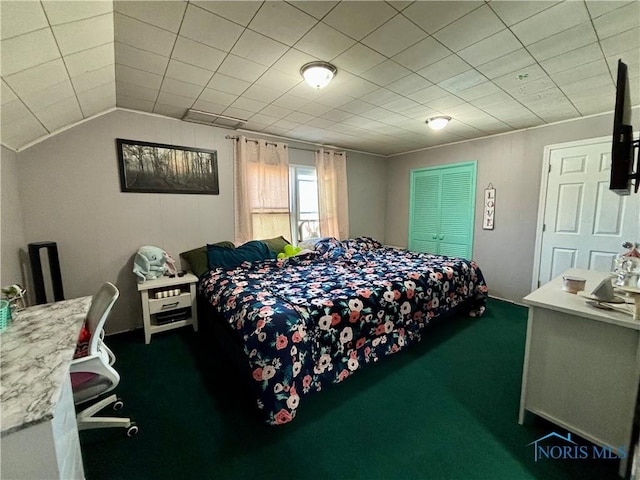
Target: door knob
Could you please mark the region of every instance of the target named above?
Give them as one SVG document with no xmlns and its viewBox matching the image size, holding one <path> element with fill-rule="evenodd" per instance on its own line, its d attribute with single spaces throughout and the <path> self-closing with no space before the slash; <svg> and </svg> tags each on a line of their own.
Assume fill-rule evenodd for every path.
<svg viewBox="0 0 640 480">
<path fill-rule="evenodd" d="M 437 234 L 433 234 L 432 237 L 433 239 L 437 239 Z"/>
<path fill-rule="evenodd" d="M 440 235 L 440 240 L 443 240 L 444 239 L 444 235 Z"/>
</svg>

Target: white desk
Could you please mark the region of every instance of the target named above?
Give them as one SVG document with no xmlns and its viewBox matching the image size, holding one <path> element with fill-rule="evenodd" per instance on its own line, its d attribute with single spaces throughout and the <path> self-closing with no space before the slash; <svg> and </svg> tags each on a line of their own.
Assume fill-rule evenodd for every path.
<svg viewBox="0 0 640 480">
<path fill-rule="evenodd" d="M 634 321 L 631 314 L 598 309 L 587 304 L 585 298 L 562 291 L 562 275 L 530 294 L 522 300 L 529 306 L 528 323 L 519 418 L 520 425 L 524 422 L 525 411 L 530 411 L 600 446 L 610 446 L 617 452 L 619 447 L 625 449 L 627 457 L 620 461 L 620 474 L 624 475 L 632 443 L 632 430 L 640 377 L 640 322 Z M 587 282 L 585 292 L 591 292 L 607 274 L 573 268 L 563 274 L 585 278 Z"/>
<path fill-rule="evenodd" d="M 0 336 L 1 407 L 0 420 L 1 429 L 0 448 L 2 459 L 0 466 L 0 479 L 84 479 L 84 474 L 69 371 L 80 330 L 90 306 L 91 296 L 27 308 L 15 314 L 13 322 Z"/>
</svg>

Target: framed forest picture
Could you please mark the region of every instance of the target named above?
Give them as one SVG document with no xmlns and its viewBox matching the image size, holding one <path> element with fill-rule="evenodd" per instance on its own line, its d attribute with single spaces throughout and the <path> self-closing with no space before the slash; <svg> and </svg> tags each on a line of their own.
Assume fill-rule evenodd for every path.
<svg viewBox="0 0 640 480">
<path fill-rule="evenodd" d="M 156 193 L 207 194 L 219 195 L 219 184 L 217 158 L 217 151 L 122 139 L 116 139 L 119 167 L 121 188 L 121 192 Z"/>
</svg>

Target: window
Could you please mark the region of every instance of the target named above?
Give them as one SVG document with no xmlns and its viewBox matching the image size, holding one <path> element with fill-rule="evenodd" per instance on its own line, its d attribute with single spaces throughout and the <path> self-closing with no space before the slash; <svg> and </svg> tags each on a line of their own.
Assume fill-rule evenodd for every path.
<svg viewBox="0 0 640 480">
<path fill-rule="evenodd" d="M 296 244 L 301 241 L 311 238 L 320 236 L 320 230 L 318 200 L 318 188 L 316 171 L 315 167 L 292 165 L 290 167 L 290 200 L 292 243 Z"/>
</svg>

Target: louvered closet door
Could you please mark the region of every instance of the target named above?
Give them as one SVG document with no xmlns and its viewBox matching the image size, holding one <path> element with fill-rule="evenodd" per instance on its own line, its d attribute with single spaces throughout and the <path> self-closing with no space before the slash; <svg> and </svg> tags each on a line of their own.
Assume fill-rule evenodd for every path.
<svg viewBox="0 0 640 480">
<path fill-rule="evenodd" d="M 443 255 L 470 259 L 472 255 L 473 233 L 473 219 L 475 200 L 475 164 L 446 169 L 442 171 L 441 201 L 440 240 L 439 254 Z"/>
<path fill-rule="evenodd" d="M 476 161 L 446 166 L 415 170 L 411 172 L 409 239 L 408 245 L 410 250 L 467 258 L 472 258 L 473 229 L 475 205 Z"/>
<path fill-rule="evenodd" d="M 441 175 L 438 171 L 423 170 L 411 172 L 410 211 L 410 229 L 408 246 L 409 250 L 431 253 L 437 253 L 439 249 L 440 209 L 440 193 Z"/>
</svg>

